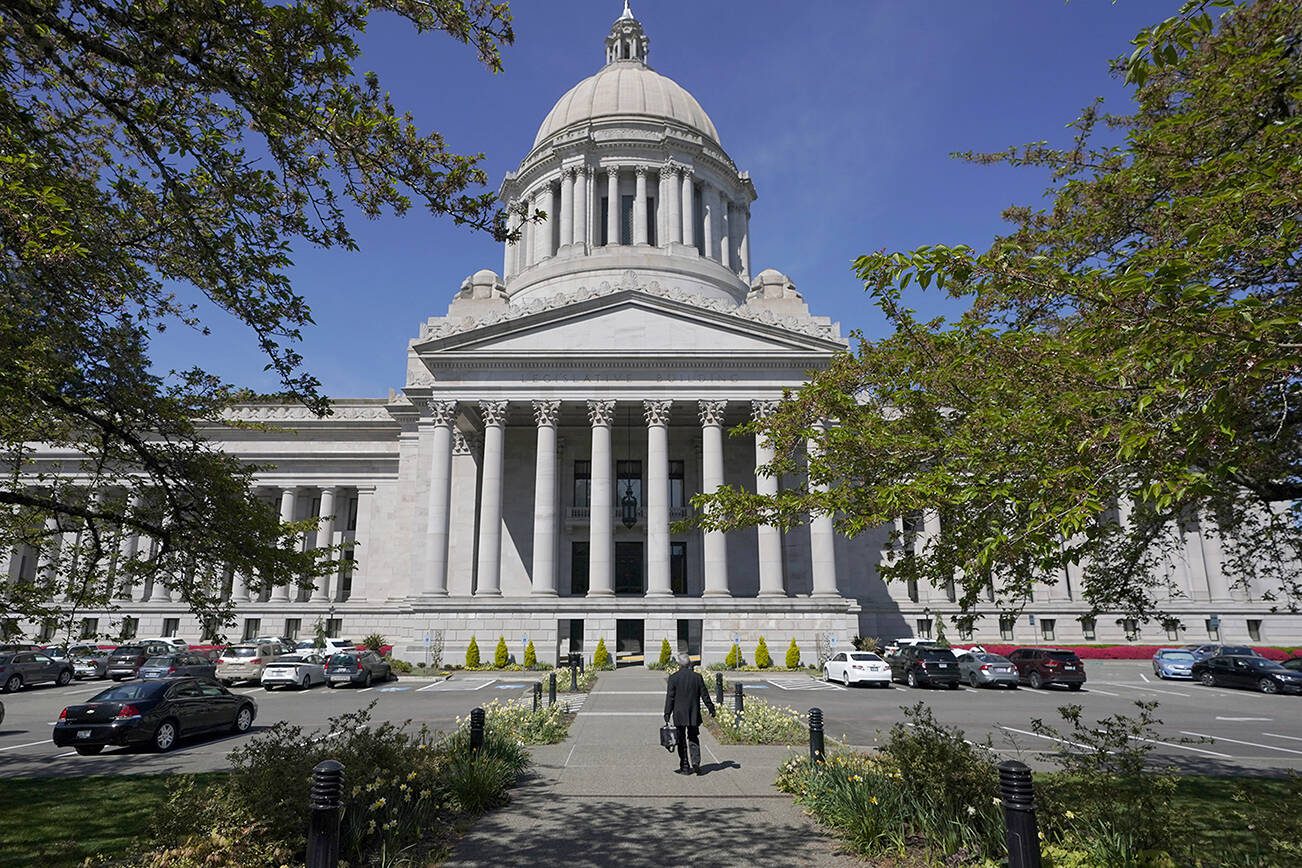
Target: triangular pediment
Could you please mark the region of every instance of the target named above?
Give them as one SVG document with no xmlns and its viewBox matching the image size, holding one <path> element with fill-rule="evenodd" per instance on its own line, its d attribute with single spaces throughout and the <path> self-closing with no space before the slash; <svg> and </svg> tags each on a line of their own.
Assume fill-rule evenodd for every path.
<svg viewBox="0 0 1302 868">
<path fill-rule="evenodd" d="M 845 349 L 842 341 L 796 330 L 775 317 L 772 322 L 629 290 L 537 312 L 480 323 L 454 323 L 454 328 L 441 327 L 412 347 L 420 355 L 492 353 L 496 357 L 600 356 L 757 357 L 823 355 Z M 817 324 L 811 324 L 807 330 L 817 332 Z"/>
</svg>

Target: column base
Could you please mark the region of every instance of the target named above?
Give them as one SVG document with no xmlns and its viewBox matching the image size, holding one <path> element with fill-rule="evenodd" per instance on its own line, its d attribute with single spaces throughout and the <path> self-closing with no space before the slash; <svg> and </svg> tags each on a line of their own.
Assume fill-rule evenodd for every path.
<svg viewBox="0 0 1302 868">
<path fill-rule="evenodd" d="M 591 590 L 586 593 L 585 597 L 614 597 L 615 595 L 614 590 L 597 590 L 595 591 Z"/>
<path fill-rule="evenodd" d="M 769 590 L 762 590 L 756 595 L 759 597 L 766 597 L 770 598 L 779 597 L 785 597 L 789 596 L 785 591 Z"/>
<path fill-rule="evenodd" d="M 733 596 L 730 591 L 722 590 L 714 590 L 706 589 L 702 595 L 703 597 L 722 598 L 730 598 Z"/>
<path fill-rule="evenodd" d="M 663 590 L 649 590 L 644 593 L 644 597 L 655 597 L 659 598 L 666 597 L 670 597 L 674 596 L 672 590 L 665 589 Z"/>
<path fill-rule="evenodd" d="M 559 596 L 558 591 L 549 589 L 543 590 L 535 590 L 537 589 L 531 591 L 531 596 L 548 597 L 555 597 Z"/>
<path fill-rule="evenodd" d="M 484 591 L 477 590 L 473 595 L 475 597 L 503 597 L 502 593 L 500 589 L 494 589 L 496 590 Z"/>
<path fill-rule="evenodd" d="M 445 598 L 449 596 L 449 592 L 446 590 L 441 590 L 423 591 L 418 594 L 418 598 Z"/>
<path fill-rule="evenodd" d="M 810 594 L 810 598 L 827 599 L 837 598 L 844 599 L 844 598 L 839 592 L 829 591 L 815 591 Z"/>
</svg>

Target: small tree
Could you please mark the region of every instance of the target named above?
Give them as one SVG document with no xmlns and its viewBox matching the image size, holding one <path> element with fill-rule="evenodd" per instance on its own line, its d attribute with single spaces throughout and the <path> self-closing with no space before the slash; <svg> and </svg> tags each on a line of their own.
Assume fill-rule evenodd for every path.
<svg viewBox="0 0 1302 868">
<path fill-rule="evenodd" d="M 323 620 L 318 617 L 314 623 L 313 628 L 314 641 L 313 645 L 316 650 L 324 650 L 327 643 L 327 632 Z"/>
<path fill-rule="evenodd" d="M 465 665 L 465 669 L 477 669 L 480 665 L 480 652 L 476 639 L 473 635 L 466 650 Z"/>
<path fill-rule="evenodd" d="M 787 650 L 786 655 L 785 664 L 788 669 L 795 669 L 800 667 L 800 650 L 794 638 L 793 638 Z"/>
<path fill-rule="evenodd" d="M 950 644 L 945 636 L 944 625 L 944 620 L 938 612 L 935 617 L 935 628 L 937 644 L 943 647 L 949 647 Z"/>
<path fill-rule="evenodd" d="M 597 669 L 604 669 L 611 668 L 612 664 L 611 658 L 604 642 L 604 637 L 598 639 L 599 640 L 593 656 L 593 666 Z"/>
<path fill-rule="evenodd" d="M 537 665 L 536 651 L 533 642 L 530 640 L 527 644 L 524 654 L 524 667 L 527 669 L 534 669 Z"/>
<path fill-rule="evenodd" d="M 662 640 L 657 666 L 662 669 L 668 668 L 672 659 L 672 650 L 667 638 Z"/>
<path fill-rule="evenodd" d="M 731 647 L 725 660 L 725 662 L 729 669 L 736 669 L 742 665 L 742 658 L 739 646 L 736 642 Z"/>
<path fill-rule="evenodd" d="M 769 651 L 767 647 L 765 639 L 761 636 L 758 641 L 755 653 L 755 665 L 761 669 L 766 669 L 772 667 L 773 661 Z"/>
<path fill-rule="evenodd" d="M 500 669 L 504 668 L 508 665 L 509 657 L 509 652 L 504 637 L 500 636 L 495 650 L 494 661 L 495 668 Z"/>
<path fill-rule="evenodd" d="M 383 646 L 388 644 L 384 636 L 378 633 L 372 633 L 365 637 L 363 644 L 365 648 L 376 652 L 380 652 Z"/>
</svg>

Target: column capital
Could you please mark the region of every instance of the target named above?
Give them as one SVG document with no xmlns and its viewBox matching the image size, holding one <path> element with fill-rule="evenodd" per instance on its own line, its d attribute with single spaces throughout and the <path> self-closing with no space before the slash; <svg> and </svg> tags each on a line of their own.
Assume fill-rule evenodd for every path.
<svg viewBox="0 0 1302 868">
<path fill-rule="evenodd" d="M 608 176 L 612 179 L 616 178 L 620 170 L 619 166 L 606 166 L 605 170 Z"/>
<path fill-rule="evenodd" d="M 684 179 L 690 179 L 694 178 L 695 172 L 693 167 L 688 165 L 679 165 L 678 172 L 682 175 Z"/>
<path fill-rule="evenodd" d="M 613 420 L 615 401 L 611 400 L 589 400 L 587 404 L 590 423 L 594 426 L 610 426 Z"/>
<path fill-rule="evenodd" d="M 508 405 L 508 401 L 480 401 L 479 404 L 481 415 L 486 426 L 498 426 L 504 423 Z"/>
<path fill-rule="evenodd" d="M 667 426 L 669 422 L 669 417 L 673 402 L 669 400 L 643 400 L 645 421 L 648 426 Z"/>
<path fill-rule="evenodd" d="M 726 400 L 712 401 L 703 400 L 698 402 L 698 410 L 702 426 L 721 426 L 724 422 L 724 418 L 728 402 Z"/>
<path fill-rule="evenodd" d="M 434 425 L 450 425 L 455 421 L 458 405 L 457 401 L 451 401 L 431 399 L 427 403 Z"/>
<path fill-rule="evenodd" d="M 640 177 L 644 177 L 648 174 L 649 168 L 644 165 L 638 165 L 634 167 L 635 176 Z"/>
<path fill-rule="evenodd" d="M 536 426 L 554 426 L 557 421 L 561 402 L 557 400 L 534 400 L 532 405 Z"/>
<path fill-rule="evenodd" d="M 680 175 L 683 171 L 685 167 L 683 165 L 672 159 L 666 159 L 661 166 L 661 172 Z"/>
<path fill-rule="evenodd" d="M 779 405 L 779 401 L 766 401 L 754 400 L 751 402 L 752 412 L 752 419 L 756 421 L 761 421 L 770 417 L 777 411 Z"/>
</svg>

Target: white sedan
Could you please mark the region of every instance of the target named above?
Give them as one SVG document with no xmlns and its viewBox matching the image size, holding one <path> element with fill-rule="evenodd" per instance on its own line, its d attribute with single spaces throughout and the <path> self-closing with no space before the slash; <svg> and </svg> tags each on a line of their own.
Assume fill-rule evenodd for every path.
<svg viewBox="0 0 1302 868">
<path fill-rule="evenodd" d="M 280 656 L 265 664 L 260 681 L 264 689 L 269 690 L 279 686 L 300 688 L 306 690 L 316 684 L 325 683 L 324 659 L 319 655 L 312 653 L 295 653 Z"/>
<path fill-rule="evenodd" d="M 829 681 L 837 680 L 847 687 L 860 682 L 867 682 L 876 686 L 890 687 L 891 673 L 890 666 L 878 654 L 871 652 L 850 651 L 837 653 L 827 660 L 824 666 L 824 676 Z"/>
</svg>

